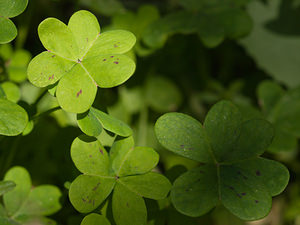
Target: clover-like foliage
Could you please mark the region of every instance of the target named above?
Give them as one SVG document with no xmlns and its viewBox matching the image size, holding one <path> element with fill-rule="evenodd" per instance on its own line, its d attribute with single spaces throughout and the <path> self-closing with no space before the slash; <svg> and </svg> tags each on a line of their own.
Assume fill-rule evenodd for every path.
<svg viewBox="0 0 300 225">
<path fill-rule="evenodd" d="M 146 44 L 152 47 L 158 47 L 162 46 L 169 36 L 176 33 L 181 33 L 185 34 L 190 33 L 198 33 L 201 40 L 208 47 L 214 47 L 220 44 L 226 37 L 234 39 L 244 36 L 250 32 L 252 28 L 252 20 L 245 10 L 241 9 L 249 0 L 222 0 L 218 1 L 204 0 L 178 0 L 179 4 L 185 9 L 180 11 L 168 14 L 168 15 L 156 21 L 150 25 L 144 33 L 143 38 Z"/>
<path fill-rule="evenodd" d="M 158 9 L 154 6 L 150 5 L 144 5 L 139 8 L 137 12 L 135 13 L 128 11 L 124 13 L 115 15 L 112 19 L 112 23 L 111 27 L 114 28 L 121 29 L 125 29 L 130 31 L 133 32 L 137 39 L 137 42 L 134 48 L 134 51 L 140 56 L 145 56 L 150 54 L 156 49 L 146 47 L 141 43 L 143 35 L 147 27 L 155 21 L 160 17 Z"/>
<path fill-rule="evenodd" d="M 4 61 L 4 69 L 3 67 L 4 72 L 8 75 L 9 80 L 15 82 L 20 83 L 26 80 L 27 78 L 27 66 L 31 59 L 31 53 L 23 49 L 16 49 L 15 52 L 10 44 L 0 45 L 0 56 Z"/>
<path fill-rule="evenodd" d="M 0 134 L 2 135 L 11 136 L 15 136 L 23 132 L 28 122 L 28 117 L 27 113 L 22 107 L 15 103 L 7 99 L 8 98 L 2 87 L 0 86 L 1 91 L 2 93 L 0 97 Z"/>
<path fill-rule="evenodd" d="M 274 139 L 272 143 L 268 149 L 273 152 L 286 151 L 291 151 L 297 149 L 297 140 L 300 136 L 300 121 L 299 117 L 300 111 L 300 88 L 290 89 L 289 91 L 285 91 L 280 85 L 274 82 L 270 81 L 264 81 L 260 83 L 257 89 L 257 93 L 258 97 L 263 113 L 267 119 L 274 125 L 275 129 L 275 134 Z"/>
<path fill-rule="evenodd" d="M 100 135 L 102 131 L 102 127 L 103 128 L 120 136 L 127 137 L 131 135 L 132 135 L 132 131 L 130 127 L 125 123 L 95 108 L 91 107 L 90 110 L 85 113 L 81 114 L 77 114 L 77 121 L 78 125 L 83 132 L 89 136 L 93 136 L 95 137 Z"/>
<path fill-rule="evenodd" d="M 41 41 L 47 51 L 43 52 L 34 58 L 30 63 L 28 69 L 28 78 L 35 86 L 42 87 L 51 87 L 56 86 L 56 96 L 59 104 L 65 111 L 78 113 L 82 113 L 88 110 L 91 106 L 95 98 L 98 86 L 102 88 L 110 88 L 121 84 L 127 80 L 133 73 L 135 69 L 135 63 L 127 56 L 123 54 L 129 51 L 134 45 L 136 40 L 134 35 L 127 31 L 121 30 L 117 30 L 100 33 L 100 28 L 97 19 L 94 15 L 87 11 L 81 10 L 72 15 L 67 25 L 54 18 L 47 18 L 38 26 L 38 33 Z"/>
<path fill-rule="evenodd" d="M 154 199 L 156 200 L 165 198 L 172 186 L 166 177 L 158 173 L 150 172 L 157 164 L 160 156 L 151 148 L 145 147 L 134 147 L 134 142 L 132 136 L 116 141 L 108 154 L 99 141 L 87 136 L 80 136 L 73 141 L 71 148 L 71 157 L 76 166 L 83 174 L 79 176 L 72 182 L 69 192 L 70 201 L 79 212 L 86 213 L 90 212 L 97 208 L 112 193 L 112 210 L 114 219 L 117 225 L 142 225 L 146 224 L 147 218 L 147 211 L 143 197 Z"/>
<path fill-rule="evenodd" d="M 221 101 L 212 107 L 207 115 L 203 126 L 196 120 L 189 116 L 179 113 L 168 113 L 159 118 L 155 126 L 155 130 L 158 140 L 163 146 L 172 151 L 187 158 L 200 162 L 200 166 L 183 174 L 175 180 L 174 185 L 171 191 L 171 199 L 176 209 L 186 215 L 193 216 L 199 216 L 204 214 L 213 208 L 220 202 L 232 213 L 242 219 L 247 220 L 252 220 L 259 219 L 267 215 L 271 207 L 272 201 L 272 197 L 281 193 L 287 185 L 289 178 L 289 172 L 283 165 L 277 162 L 259 157 L 267 148 L 271 144 L 274 131 L 270 123 L 262 119 L 243 120 L 240 112 L 233 104 L 227 101 Z"/>
<path fill-rule="evenodd" d="M 59 200 L 61 196 L 61 192 L 57 187 L 50 185 L 43 185 L 33 188 L 31 182 L 30 176 L 26 169 L 17 166 L 10 169 L 6 174 L 4 180 L 7 182 L 15 182 L 15 188 L 11 191 L 4 193 L 3 197 L 4 207 L 0 204 L 0 224 L 11 225 L 28 225 L 32 224 L 49 225 L 54 225 L 57 223 L 52 220 L 45 217 L 54 213 L 58 211 L 61 207 Z M 10 184 L 10 188 L 14 186 L 13 184 Z"/>
<path fill-rule="evenodd" d="M 13 40 L 17 35 L 17 29 L 13 22 L 9 19 L 17 16 L 23 12 L 27 6 L 28 2 L 28 0 L 0 0 L 0 44 L 8 43 L 9 42 Z"/>
</svg>

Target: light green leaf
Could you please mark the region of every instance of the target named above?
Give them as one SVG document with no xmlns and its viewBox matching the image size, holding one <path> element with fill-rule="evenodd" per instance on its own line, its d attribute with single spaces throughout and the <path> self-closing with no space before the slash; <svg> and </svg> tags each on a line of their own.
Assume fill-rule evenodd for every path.
<svg viewBox="0 0 300 225">
<path fill-rule="evenodd" d="M 0 196 L 1 196 L 6 193 L 12 190 L 16 187 L 16 184 L 12 181 L 0 181 Z"/>
<path fill-rule="evenodd" d="M 50 215 L 60 210 L 61 206 L 59 200 L 61 196 L 62 195 L 60 191 L 57 187 L 50 185 L 42 185 L 32 189 L 28 196 L 26 200 L 22 205 L 20 209 L 18 210 L 17 215 L 33 215 L 38 216 L 43 215 L 45 216 Z"/>
<path fill-rule="evenodd" d="M 95 81 L 99 87 L 104 88 L 109 88 L 120 85 L 129 79 L 135 70 L 135 64 L 133 60 L 126 55 L 114 54 L 101 54 L 101 55 L 90 57 L 83 61 L 82 64 L 89 72 L 91 76 Z"/>
<path fill-rule="evenodd" d="M 147 217 L 147 211 L 144 200 L 141 196 L 137 195 L 121 184 L 117 183 L 114 190 L 112 200 L 112 209 L 115 222 L 119 225 L 146 225 Z"/>
<path fill-rule="evenodd" d="M 9 42 L 13 40 L 17 35 L 17 29 L 13 22 L 9 19 L 8 18 L 0 17 L 0 28 L 1 26 L 0 35 L 0 44 L 4 44 Z"/>
<path fill-rule="evenodd" d="M 123 158 L 118 158 L 114 161 L 113 162 L 113 166 L 119 169 L 115 171 L 115 172 L 117 176 L 127 176 L 132 175 L 143 174 L 148 172 L 154 168 L 157 164 L 159 160 L 159 156 L 157 152 L 153 149 L 148 147 L 136 147 L 134 148 L 130 148 L 127 152 L 127 153 L 123 155 Z"/>
<path fill-rule="evenodd" d="M 187 158 L 202 162 L 212 162 L 212 157 L 210 151 L 211 151 L 207 136 L 201 124 L 196 120 L 191 117 L 184 114 L 178 113 L 166 113 L 158 119 L 155 125 L 155 132 L 158 140 L 164 147 L 173 152 Z"/>
<path fill-rule="evenodd" d="M 134 45 L 136 41 L 135 37 L 131 32 L 123 30 L 115 30 L 113 31 L 109 31 L 105 32 L 99 36 L 99 37 L 93 44 L 93 45 L 86 55 L 87 60 L 88 59 L 95 56 L 113 54 L 113 55 L 118 54 L 123 54 L 129 51 Z"/>
<path fill-rule="evenodd" d="M 95 98 L 98 86 L 107 88 L 119 85 L 127 80 L 133 73 L 135 69 L 135 64 L 133 60 L 122 54 L 127 52 L 132 48 L 135 43 L 135 38 L 133 34 L 129 32 L 120 30 L 116 31 L 112 31 L 101 34 L 99 25 L 95 16 L 88 11 L 82 10 L 77 12 L 70 18 L 68 26 L 54 18 L 49 18 L 45 20 L 39 25 L 38 32 L 42 43 L 49 53 L 42 53 L 36 57 L 30 64 L 28 70 L 28 76 L 30 81 L 35 85 L 39 87 L 54 85 L 58 82 L 56 92 L 57 98 L 60 106 L 65 110 L 69 112 L 80 113 L 86 112 L 91 106 Z M 49 67 L 40 67 L 41 63 Z"/>
<path fill-rule="evenodd" d="M 90 214 L 84 217 L 84 218 L 81 223 L 81 225 L 110 225 L 110 223 L 104 216 L 97 214 L 94 213 Z"/>
<path fill-rule="evenodd" d="M 4 91 L 6 96 L 9 101 L 14 102 L 18 102 L 21 96 L 21 94 L 19 88 L 16 84 L 15 84 L 11 82 L 8 81 L 1 83 L 1 86 Z"/>
<path fill-rule="evenodd" d="M 75 62 L 72 62 L 58 56 L 50 52 L 46 51 L 45 51 L 33 58 L 30 63 L 29 63 L 27 72 L 28 74 L 28 78 L 31 83 L 38 87 L 45 87 L 56 83 L 61 77 L 69 72 L 76 65 Z"/>
<path fill-rule="evenodd" d="M 43 21 L 39 24 L 38 31 L 39 37 L 43 45 L 47 50 L 56 55 L 71 61 L 77 61 L 79 58 L 79 49 L 76 42 L 75 38 L 71 31 L 69 27 L 59 20 L 55 18 L 48 18 Z"/>
<path fill-rule="evenodd" d="M 60 106 L 67 112 L 82 113 L 88 110 L 92 105 L 96 95 L 97 91 L 97 87 L 93 80 L 80 65 L 76 65 L 71 69 L 69 73 L 62 77 L 62 78 L 58 84 L 56 91 L 56 95 Z"/>
<path fill-rule="evenodd" d="M 1 0 L 0 5 L 0 15 L 4 17 L 12 18 L 20 14 L 24 11 L 27 6 L 28 2 L 28 0 Z"/>
<path fill-rule="evenodd" d="M 166 198 L 168 193 L 169 193 L 171 186 L 171 184 L 167 178 L 160 174 L 151 172 L 142 175 L 132 176 L 128 176 L 120 178 L 118 181 L 119 182 L 133 192 L 143 197 L 152 199 L 157 200 Z"/>
<path fill-rule="evenodd" d="M 30 192 L 31 186 L 31 179 L 29 174 L 24 168 L 20 167 L 12 167 L 6 174 L 4 178 L 5 181 L 13 181 L 16 185 L 15 189 L 14 190 L 7 193 L 3 196 L 4 204 L 7 211 L 10 216 L 14 214 L 19 210 L 23 203 L 27 198 Z"/>
<path fill-rule="evenodd" d="M 28 2 L 28 0 L 1 0 L 0 3 L 0 44 L 2 44 L 7 43 L 11 41 L 15 38 L 17 34 L 17 30 L 15 26 L 11 20 L 8 19 L 14 17 L 15 17 L 23 12 L 27 6 Z"/>
<path fill-rule="evenodd" d="M 107 153 L 103 146 L 101 146 L 100 142 L 93 138 L 88 137 L 83 135 L 81 135 L 74 140 L 71 146 L 71 156 L 74 163 L 80 172 L 90 175 L 109 176 L 109 158 Z"/>
<path fill-rule="evenodd" d="M 78 59 L 85 57 L 86 53 L 89 52 L 90 48 L 96 44 L 95 41 L 98 40 L 98 36 L 100 35 L 100 27 L 96 17 L 88 11 L 82 10 L 73 14 L 70 19 L 68 25 L 69 28 L 73 34 L 75 38 L 75 40 L 79 48 L 79 54 Z"/>
<path fill-rule="evenodd" d="M 159 112 L 164 112 L 175 111 L 180 105 L 182 101 L 182 97 L 180 91 L 174 83 L 170 80 L 163 77 L 157 76 L 151 76 L 146 82 L 145 92 L 146 100 L 150 107 L 156 111 Z"/>
<path fill-rule="evenodd" d="M 116 181 L 114 177 L 107 177 L 96 175 L 95 176 L 89 175 L 80 175 L 73 181 L 70 187 L 69 193 L 69 197 L 72 204 L 78 212 L 85 213 L 90 212 L 98 207 L 109 195 L 113 189 Z"/>
<path fill-rule="evenodd" d="M 103 128 L 120 136 L 127 137 L 131 135 L 132 135 L 132 131 L 130 127 L 126 124 L 120 120 L 113 117 L 97 109 L 92 107 L 90 110 L 90 114 L 91 112 L 98 120 L 101 124 Z"/>
<path fill-rule="evenodd" d="M 114 142 L 111 148 L 109 153 L 111 161 L 113 162 L 112 167 L 115 170 L 113 171 L 117 171 L 119 169 L 121 162 L 124 157 L 128 152 L 130 149 L 134 148 L 134 140 L 132 136 L 129 136 L 129 137 L 118 140 Z"/>
<path fill-rule="evenodd" d="M 203 165 L 197 168 L 195 168 L 185 173 L 175 180 L 171 193 L 171 198 L 175 208 L 180 212 L 186 215 L 196 217 L 202 215 L 206 213 L 216 206 L 219 200 L 218 197 L 218 185 L 217 170 L 215 166 L 207 164 L 209 165 Z"/>
<path fill-rule="evenodd" d="M 102 125 L 95 115 L 90 110 L 82 114 L 77 114 L 77 122 L 78 126 L 81 130 L 83 132 L 87 135 L 90 136 L 96 137 L 100 135 L 102 131 Z"/>
</svg>

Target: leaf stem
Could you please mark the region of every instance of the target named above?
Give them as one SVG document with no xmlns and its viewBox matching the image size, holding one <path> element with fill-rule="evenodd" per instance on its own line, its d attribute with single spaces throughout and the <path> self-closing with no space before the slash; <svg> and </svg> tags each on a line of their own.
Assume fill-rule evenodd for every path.
<svg viewBox="0 0 300 225">
<path fill-rule="evenodd" d="M 147 144 L 147 140 L 148 118 L 148 110 L 147 106 L 145 106 L 141 109 L 140 114 L 140 115 L 138 123 L 138 138 L 137 145 L 140 146 L 146 146 Z"/>
<path fill-rule="evenodd" d="M 49 89 L 45 89 L 39 96 L 36 100 L 32 105 L 32 107 L 36 107 L 43 97 L 47 94 L 48 90 Z"/>
<path fill-rule="evenodd" d="M 61 107 L 59 106 L 52 108 L 46 111 L 36 115 L 32 117 L 32 120 L 35 120 L 41 117 L 51 114 L 51 113 L 61 109 Z"/>
</svg>

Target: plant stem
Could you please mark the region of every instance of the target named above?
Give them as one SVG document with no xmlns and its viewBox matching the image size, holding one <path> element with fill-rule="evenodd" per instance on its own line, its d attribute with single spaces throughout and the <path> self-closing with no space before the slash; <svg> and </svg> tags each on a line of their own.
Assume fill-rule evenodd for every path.
<svg viewBox="0 0 300 225">
<path fill-rule="evenodd" d="M 51 114 L 51 113 L 61 109 L 61 107 L 59 106 L 52 108 L 46 111 L 32 117 L 32 120 L 35 120 L 41 117 Z"/>
<path fill-rule="evenodd" d="M 146 146 L 147 144 L 147 138 L 148 120 L 148 110 L 147 106 L 144 106 L 141 110 L 139 119 L 138 124 L 138 138 L 137 145 L 140 146 Z"/>
<path fill-rule="evenodd" d="M 8 170 L 12 163 L 16 154 L 20 140 L 22 136 L 20 135 L 18 135 L 13 142 L 12 146 L 9 150 L 9 153 L 7 157 L 5 157 L 5 161 L 4 166 L 3 165 L 1 172 L 1 176 L 2 174 L 4 175 L 7 170 Z"/>
<path fill-rule="evenodd" d="M 39 96 L 36 100 L 32 105 L 32 107 L 36 107 L 42 98 L 47 94 L 48 90 L 46 88 Z"/>
</svg>

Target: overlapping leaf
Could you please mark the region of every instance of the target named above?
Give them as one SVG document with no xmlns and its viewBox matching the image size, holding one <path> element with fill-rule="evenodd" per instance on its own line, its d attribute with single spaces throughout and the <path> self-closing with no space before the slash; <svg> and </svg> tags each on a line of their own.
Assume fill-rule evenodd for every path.
<svg viewBox="0 0 300 225">
<path fill-rule="evenodd" d="M 157 8 L 151 5 L 143 5 L 138 9 L 137 13 L 129 12 L 124 13 L 116 15 L 112 18 L 112 23 L 111 27 L 113 28 L 120 29 L 125 29 L 130 31 L 134 33 L 137 38 L 137 43 L 134 49 L 137 54 L 141 56 L 145 56 L 150 54 L 156 49 L 146 48 L 140 43 L 144 33 L 148 26 L 158 19 L 160 18 L 159 12 Z"/>
<path fill-rule="evenodd" d="M 61 192 L 57 187 L 50 185 L 43 185 L 33 188 L 32 187 L 30 176 L 24 168 L 20 167 L 13 167 L 6 173 L 4 181 L 13 181 L 16 186 L 12 191 L 8 192 L 3 195 L 3 199 L 6 213 L 6 215 L 0 215 L 0 221 L 5 221 L 2 223 L 10 225 L 14 224 L 19 225 L 19 224 L 26 225 L 37 223 L 42 225 L 57 224 L 53 221 L 45 217 L 54 213 L 58 211 L 61 207 L 59 200 L 61 196 Z"/>
<path fill-rule="evenodd" d="M 270 81 L 264 81 L 260 83 L 257 89 L 257 93 L 259 101 L 265 116 L 270 122 L 274 124 L 275 130 L 275 134 L 273 142 L 269 148 L 269 150 L 273 152 L 286 151 L 291 151 L 296 149 L 297 145 L 297 140 L 300 136 L 300 122 L 299 118 L 300 110 L 300 88 L 297 88 L 286 91 L 278 84 L 274 82 Z"/>
<path fill-rule="evenodd" d="M 104 88 L 114 87 L 123 83 L 132 75 L 135 69 L 135 63 L 128 57 L 123 54 L 127 52 L 132 48 L 135 43 L 135 37 L 132 33 L 122 30 L 117 30 L 101 33 L 99 25 L 95 16 L 89 12 L 83 10 L 75 13 L 70 19 L 67 25 L 54 18 L 49 18 L 43 21 L 39 26 L 38 31 L 41 42 L 48 51 L 43 52 L 34 58 L 30 63 L 28 69 L 28 79 L 35 85 L 39 87 L 46 87 L 52 85 L 57 85 L 56 92 L 56 96 L 61 107 L 66 111 L 78 113 L 82 113 L 88 110 L 91 106 L 95 98 L 98 86 Z"/>
<path fill-rule="evenodd" d="M 73 141 L 71 148 L 71 156 L 76 166 L 83 174 L 77 177 L 71 185 L 69 194 L 70 200 L 74 207 L 79 211 L 85 213 L 90 212 L 97 208 L 112 192 L 112 209 L 114 219 L 117 225 L 137 225 L 146 224 L 147 216 L 147 212 L 143 197 L 154 199 L 164 199 L 168 193 L 171 186 L 170 182 L 161 174 L 150 172 L 157 164 L 159 156 L 153 149 L 145 147 L 134 147 L 134 142 L 132 136 L 115 142 L 112 147 L 109 154 L 106 151 L 97 140 L 86 136 L 80 136 Z"/>
<path fill-rule="evenodd" d="M 262 119 L 251 119 L 244 122 L 239 111 L 233 104 L 227 101 L 221 101 L 212 107 L 207 115 L 203 126 L 196 120 L 184 114 L 178 113 L 168 113 L 159 118 L 155 127 L 155 132 L 160 143 L 169 150 L 188 158 L 201 162 L 200 166 L 185 173 L 177 178 L 171 191 L 171 198 L 174 205 L 177 210 L 186 215 L 197 217 L 206 213 L 213 208 L 220 202 L 232 213 L 242 219 L 247 220 L 254 220 L 259 219 L 267 215 L 271 207 L 271 197 L 280 194 L 287 185 L 289 178 L 288 170 L 281 164 L 275 161 L 269 160 L 259 157 L 267 148 L 271 144 L 273 136 L 273 129 L 270 123 Z"/>
<path fill-rule="evenodd" d="M 27 51 L 23 49 L 20 49 L 13 51 L 11 44 L 8 44 L 0 46 L 0 57 L 3 58 L 4 62 L 5 69 L 10 81 L 16 82 L 18 83 L 22 82 L 27 79 L 27 67 L 29 62 L 31 58 L 31 54 Z"/>
<path fill-rule="evenodd" d="M 103 128 L 118 135 L 125 137 L 132 135 L 132 131 L 130 127 L 122 121 L 115 118 L 95 108 L 91 107 L 89 111 L 83 114 L 78 114 L 77 117 L 77 121 L 78 125 L 82 131 L 86 134 L 90 136 L 95 136 L 93 137 L 99 136 Z"/>
<path fill-rule="evenodd" d="M 1 0 L 0 3 L 0 44 L 8 43 L 9 42 L 13 40 L 17 35 L 17 29 L 13 22 L 9 19 L 17 16 L 23 12 L 27 6 L 28 2 L 28 0 Z"/>
</svg>

